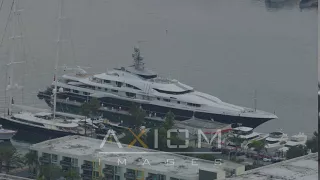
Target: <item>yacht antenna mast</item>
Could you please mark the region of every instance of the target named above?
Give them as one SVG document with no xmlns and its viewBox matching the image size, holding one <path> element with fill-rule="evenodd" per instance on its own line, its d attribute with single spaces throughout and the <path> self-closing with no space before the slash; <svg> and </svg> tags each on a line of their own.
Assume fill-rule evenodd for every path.
<svg viewBox="0 0 320 180">
<path fill-rule="evenodd" d="M 61 22 L 64 17 L 63 16 L 64 0 L 60 0 L 59 10 L 58 25 L 58 37 L 57 44 L 56 59 L 54 73 L 54 88 L 53 93 L 54 97 L 53 112 L 53 117 L 55 120 L 56 112 L 56 100 L 58 91 L 57 88 L 57 74 L 58 64 L 60 59 L 61 43 L 61 34 L 62 22 Z"/>
<path fill-rule="evenodd" d="M 135 69 L 140 70 L 144 69 L 143 57 L 140 55 L 140 49 L 138 47 L 134 47 L 134 53 L 132 55 L 134 61 L 134 65 Z"/>
</svg>

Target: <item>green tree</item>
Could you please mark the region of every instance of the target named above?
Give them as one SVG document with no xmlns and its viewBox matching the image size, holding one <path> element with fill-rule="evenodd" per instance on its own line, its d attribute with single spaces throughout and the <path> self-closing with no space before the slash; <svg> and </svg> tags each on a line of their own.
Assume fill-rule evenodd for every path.
<svg viewBox="0 0 320 180">
<path fill-rule="evenodd" d="M 146 112 L 136 104 L 132 104 L 131 109 L 130 107 L 129 113 L 132 115 L 133 119 L 134 120 L 127 122 L 135 128 L 139 128 L 144 124 L 146 115 Z"/>
<path fill-rule="evenodd" d="M 254 148 L 254 150 L 258 152 L 258 156 L 260 155 L 263 150 L 266 151 L 265 144 L 266 146 L 266 144 L 265 140 L 255 140 L 251 142 L 248 146 L 250 148 Z M 261 164 L 259 162 L 260 157 L 258 157 L 257 165 L 258 164 Z"/>
<path fill-rule="evenodd" d="M 65 174 L 63 175 L 66 179 L 67 180 L 79 180 L 80 178 L 80 176 L 78 172 L 73 169 L 70 169 L 62 174 Z"/>
<path fill-rule="evenodd" d="M 318 144 L 319 140 L 318 137 L 318 133 L 319 132 L 315 131 L 312 138 L 309 140 L 307 140 L 306 144 L 307 148 L 311 150 L 311 152 L 316 153 L 314 152 L 318 152 Z"/>
<path fill-rule="evenodd" d="M 309 149 L 305 146 L 301 145 L 297 146 L 294 146 L 289 148 L 289 149 L 286 153 L 286 158 L 289 159 L 295 158 L 301 156 L 306 155 L 308 150 Z"/>
<path fill-rule="evenodd" d="M 98 115 L 99 109 L 101 107 L 100 105 L 100 101 L 98 99 L 94 98 L 92 99 L 88 102 L 86 102 L 82 104 L 80 110 L 81 108 L 81 114 L 87 117 L 96 116 Z"/>
<path fill-rule="evenodd" d="M 36 175 L 37 174 L 37 170 L 39 167 L 38 155 L 37 155 L 36 151 L 30 151 L 26 154 L 25 154 L 24 158 L 25 160 L 25 164 L 28 165 L 29 169 L 29 173 L 33 175 Z"/>
<path fill-rule="evenodd" d="M 229 142 L 232 142 L 235 147 L 235 160 L 237 160 L 237 154 L 240 148 L 241 151 L 242 149 L 242 144 L 244 141 L 244 139 L 239 136 L 241 135 L 236 134 L 232 134 L 227 138 Z"/>
<path fill-rule="evenodd" d="M 11 168 L 16 167 L 23 167 L 24 162 L 22 157 L 17 151 L 17 149 L 12 146 L 5 145 L 0 147 L 0 173 L 2 169 L 2 165 L 4 164 L 4 167 L 7 173 L 9 172 Z"/>
<path fill-rule="evenodd" d="M 45 180 L 55 180 L 63 176 L 63 174 L 61 168 L 59 166 L 51 164 L 46 164 L 48 165 L 41 165 L 40 168 L 40 172 L 39 177 L 44 177 Z"/>
<path fill-rule="evenodd" d="M 175 120 L 174 112 L 173 114 L 170 110 L 166 115 L 165 117 L 165 121 L 163 125 L 163 127 L 167 130 L 172 129 L 172 128 L 174 125 L 174 118 Z"/>
</svg>

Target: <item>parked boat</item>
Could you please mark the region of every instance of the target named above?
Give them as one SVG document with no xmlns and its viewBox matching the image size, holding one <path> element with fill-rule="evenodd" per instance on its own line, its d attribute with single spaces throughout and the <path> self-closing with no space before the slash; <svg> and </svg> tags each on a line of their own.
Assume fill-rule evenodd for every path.
<svg viewBox="0 0 320 180">
<path fill-rule="evenodd" d="M 305 146 L 307 141 L 307 135 L 304 135 L 306 134 L 300 132 L 300 133 L 297 134 L 292 136 L 289 141 L 285 144 L 286 145 L 278 150 L 281 152 L 285 152 L 289 150 L 289 148 L 301 145 Z"/>
<path fill-rule="evenodd" d="M 0 125 L 0 140 L 8 141 L 9 140 L 18 132 L 16 131 L 5 129 L 3 128 L 1 124 Z"/>
<path fill-rule="evenodd" d="M 285 144 L 289 139 L 288 135 L 280 131 L 274 131 L 276 132 L 271 132 L 267 138 L 266 139 L 266 145 L 265 147 L 266 149 L 277 148 L 283 147 Z"/>
</svg>

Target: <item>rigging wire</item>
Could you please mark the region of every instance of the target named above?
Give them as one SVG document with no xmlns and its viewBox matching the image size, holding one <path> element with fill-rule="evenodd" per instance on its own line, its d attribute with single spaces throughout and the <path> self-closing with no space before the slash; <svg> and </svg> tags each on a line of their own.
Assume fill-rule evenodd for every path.
<svg viewBox="0 0 320 180">
<path fill-rule="evenodd" d="M 2 10 L 4 0 L 2 0 L 0 6 L 0 11 L 1 13 L 1 8 Z"/>
<path fill-rule="evenodd" d="M 2 46 L 4 39 L 7 29 L 11 16 L 13 10 L 14 2 L 16 0 L 12 0 L 12 2 L 10 12 L 7 19 L 5 27 L 4 33 L 1 39 L 0 44 L 0 48 Z"/>
</svg>

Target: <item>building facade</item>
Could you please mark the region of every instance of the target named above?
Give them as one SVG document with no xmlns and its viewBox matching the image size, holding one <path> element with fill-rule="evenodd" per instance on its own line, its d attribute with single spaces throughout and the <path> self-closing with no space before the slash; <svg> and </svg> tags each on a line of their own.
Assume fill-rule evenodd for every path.
<svg viewBox="0 0 320 180">
<path fill-rule="evenodd" d="M 228 162 L 216 162 L 203 160 L 181 155 L 150 150 L 142 148 L 126 146 L 119 148 L 116 143 L 106 142 L 101 148 L 101 140 L 78 136 L 68 136 L 51 140 L 39 143 L 31 146 L 29 150 L 37 152 L 40 164 L 54 164 L 60 166 L 64 172 L 71 169 L 79 173 L 83 180 L 88 180 L 101 178 L 111 180 L 200 180 L 204 180 L 225 179 L 226 176 L 232 175 L 236 175 L 244 173 L 244 165 Z"/>
</svg>

